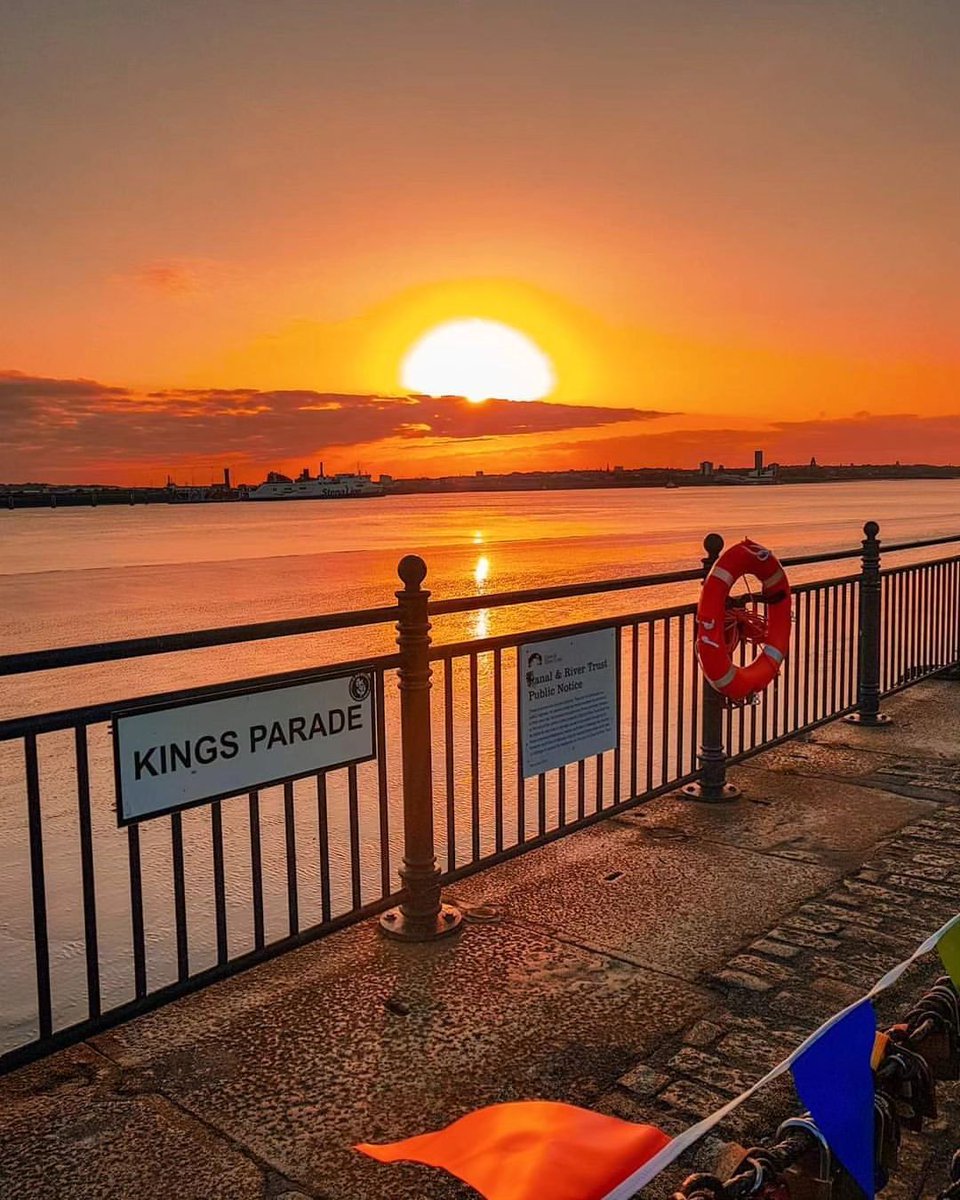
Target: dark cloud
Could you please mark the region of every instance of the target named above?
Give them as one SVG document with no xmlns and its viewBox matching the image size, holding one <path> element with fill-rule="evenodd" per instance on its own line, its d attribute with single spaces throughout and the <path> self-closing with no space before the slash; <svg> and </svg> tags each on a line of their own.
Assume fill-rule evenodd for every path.
<svg viewBox="0 0 960 1200">
<path fill-rule="evenodd" d="M 666 414 L 632 408 L 603 408 L 533 402 L 494 400 L 475 405 L 457 397 L 392 397 L 296 391 L 259 391 L 252 389 L 175 389 L 142 393 L 85 380 L 62 380 L 33 377 L 16 372 L 0 372 L 0 418 L 4 431 L 0 453 L 0 478 L 43 478 L 44 469 L 81 468 L 88 463 L 154 463 L 166 466 L 189 459 L 226 457 L 278 463 L 327 449 L 367 444 L 390 438 L 419 440 L 434 439 L 442 443 L 527 434 L 549 434 L 655 418 Z"/>
<path fill-rule="evenodd" d="M 754 448 L 764 448 L 767 460 L 796 465 L 815 457 L 822 463 L 880 464 L 897 462 L 916 464 L 960 465 L 960 413 L 922 417 L 911 414 L 873 414 L 863 411 L 849 417 L 778 421 L 748 429 L 690 427 L 650 433 L 635 432 L 592 440 L 588 446 L 574 440 L 559 440 L 551 446 L 557 454 L 576 454 L 588 449 L 597 463 L 609 459 L 629 465 L 656 466 L 692 466 L 703 458 L 727 465 L 750 465 Z"/>
</svg>

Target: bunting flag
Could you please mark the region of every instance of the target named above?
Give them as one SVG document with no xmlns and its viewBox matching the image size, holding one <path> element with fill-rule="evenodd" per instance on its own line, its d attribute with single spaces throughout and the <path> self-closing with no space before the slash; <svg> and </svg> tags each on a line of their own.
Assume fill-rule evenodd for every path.
<svg viewBox="0 0 960 1200">
<path fill-rule="evenodd" d="M 876 1035 L 876 1015 L 871 1001 L 864 1000 L 843 1014 L 793 1062 L 792 1073 L 798 1094 L 836 1157 L 870 1200 L 875 1196 L 874 1130 L 874 1081 L 871 1063 Z"/>
<path fill-rule="evenodd" d="M 666 1146 L 670 1139 L 654 1126 L 637 1124 L 563 1103 L 543 1101 L 525 1101 L 496 1105 L 473 1112 L 441 1130 L 383 1145 L 359 1144 L 356 1149 L 382 1162 L 413 1161 L 446 1169 L 490 1200 L 581 1200 L 599 1200 L 619 1181 Z"/>
<path fill-rule="evenodd" d="M 414 1161 L 447 1169 L 490 1200 L 537 1200 L 544 1194 L 555 1200 L 630 1200 L 649 1182 L 768 1083 L 792 1068 L 798 1093 L 836 1156 L 869 1198 L 874 1198 L 874 1067 L 883 1055 L 883 1035 L 877 1036 L 875 1014 L 870 999 L 895 984 L 914 962 L 936 948 L 950 978 L 960 990 L 960 918 L 958 914 L 922 942 L 909 957 L 887 971 L 863 997 L 829 1019 L 781 1062 L 732 1100 L 671 1139 L 653 1126 L 635 1124 L 565 1104 L 541 1101 L 514 1102 L 482 1109 L 437 1132 L 385 1145 L 360 1144 L 355 1148 L 383 1162 Z"/>
<path fill-rule="evenodd" d="M 937 943 L 937 951 L 945 970 L 956 987 L 960 990 L 960 923 L 951 925 L 939 939 Z"/>
</svg>

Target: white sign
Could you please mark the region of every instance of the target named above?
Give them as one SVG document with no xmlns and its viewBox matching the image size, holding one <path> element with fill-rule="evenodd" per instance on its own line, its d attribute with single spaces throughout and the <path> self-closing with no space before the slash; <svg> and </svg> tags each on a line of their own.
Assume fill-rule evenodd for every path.
<svg viewBox="0 0 960 1200">
<path fill-rule="evenodd" d="M 613 628 L 518 646 L 520 737 L 523 777 L 528 778 L 615 748 L 618 741 L 618 679 L 615 629 Z"/>
<path fill-rule="evenodd" d="M 371 759 L 375 754 L 375 725 L 372 677 L 366 671 L 351 675 L 322 678 L 303 683 L 115 716 L 113 726 L 118 822 L 122 825 L 190 806 L 315 773 L 320 770 Z"/>
</svg>

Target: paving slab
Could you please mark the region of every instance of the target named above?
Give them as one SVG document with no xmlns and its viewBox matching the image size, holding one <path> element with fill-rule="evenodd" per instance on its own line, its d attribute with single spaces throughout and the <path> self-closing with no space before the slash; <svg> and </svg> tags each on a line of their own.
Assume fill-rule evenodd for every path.
<svg viewBox="0 0 960 1200">
<path fill-rule="evenodd" d="M 647 967 L 692 980 L 717 967 L 739 947 L 807 897 L 824 889 L 841 874 L 839 868 L 791 861 L 734 846 L 694 839 L 675 825 L 652 831 L 620 821 L 609 821 L 515 859 L 458 884 L 454 893 L 468 903 L 489 905 L 511 919 L 540 926 L 558 936 L 626 958 Z"/>
<path fill-rule="evenodd" d="M 116 1089 L 113 1075 L 100 1055 L 82 1045 L 0 1081 L 3 1135 L 0 1139 L 0 1195 L 5 1200 L 117 1200 L 121 1197 L 145 1200 L 257 1200 L 266 1196 L 265 1177 L 258 1167 L 223 1138 L 217 1137 L 158 1094 L 124 1094 Z"/>
<path fill-rule="evenodd" d="M 927 813 L 929 805 L 925 802 L 824 777 L 808 776 L 750 765 L 730 771 L 729 778 L 743 790 L 743 797 L 736 802 L 714 805 L 698 803 L 674 796 L 660 798 L 620 819 L 656 837 L 669 838 L 671 830 L 716 843 L 762 851 L 785 858 L 816 863 L 843 871 L 852 869 L 878 838 Z M 873 757 L 859 752 L 860 759 Z"/>
<path fill-rule="evenodd" d="M 519 1098 L 560 1098 L 584 1104 L 611 1087 L 644 1051 L 704 1011 L 712 1001 L 706 991 L 512 925 L 491 923 L 471 926 L 462 938 L 428 947 L 386 942 L 369 926 L 330 937 L 96 1038 L 96 1045 L 112 1060 L 272 1166 L 307 1192 L 339 1200 L 462 1197 L 474 1193 L 437 1172 L 378 1164 L 350 1150 L 356 1140 L 387 1141 L 436 1128 L 482 1105 Z"/>
<path fill-rule="evenodd" d="M 891 725 L 874 728 L 865 728 L 840 721 L 822 727 L 811 734 L 814 743 L 871 750 L 887 755 L 960 763 L 960 721 L 958 717 L 958 698 L 960 682 L 942 679 L 932 679 L 921 682 L 882 702 L 881 711 L 892 717 Z"/>
<path fill-rule="evenodd" d="M 940 803 L 955 803 L 960 796 L 960 763 L 944 760 L 884 753 L 878 750 L 815 742 L 808 737 L 788 742 L 765 752 L 748 761 L 747 767 L 776 771 L 788 775 L 817 776 Z"/>
</svg>

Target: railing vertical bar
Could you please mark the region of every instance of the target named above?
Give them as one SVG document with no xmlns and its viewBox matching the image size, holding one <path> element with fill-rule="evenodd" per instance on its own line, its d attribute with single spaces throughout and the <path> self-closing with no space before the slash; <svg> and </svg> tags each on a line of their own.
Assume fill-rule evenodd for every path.
<svg viewBox="0 0 960 1200">
<path fill-rule="evenodd" d="M 91 814 L 89 768 L 86 726 L 78 724 L 75 728 L 75 753 L 77 780 L 78 812 L 84 924 L 84 942 L 86 966 L 88 1013 L 91 1018 L 99 1017 L 101 1013 L 99 958 L 94 861 Z"/>
<path fill-rule="evenodd" d="M 538 832 L 541 836 L 546 833 L 547 827 L 546 798 L 546 778 L 545 774 L 541 772 L 537 777 L 538 817 Z"/>
<path fill-rule="evenodd" d="M 504 824 L 503 803 L 504 799 L 503 774 L 503 721 L 502 674 L 502 653 L 499 647 L 494 650 L 494 668 L 493 677 L 494 699 L 494 761 L 495 811 L 494 815 L 495 825 L 495 850 L 498 854 L 504 847 Z"/>
<path fill-rule="evenodd" d="M 630 784 L 631 797 L 637 796 L 638 774 L 639 732 L 638 722 L 639 690 L 638 672 L 639 668 L 639 625 L 635 620 L 632 625 L 631 652 L 631 708 L 630 712 L 631 740 Z"/>
<path fill-rule="evenodd" d="M 648 619 L 645 623 L 647 634 L 646 640 L 647 650 L 647 680 L 646 699 L 647 709 L 646 732 L 646 791 L 653 791 L 654 763 L 654 707 L 655 685 L 655 655 L 654 622 Z"/>
<path fill-rule="evenodd" d="M 224 853 L 221 801 L 214 801 L 211 805 L 211 832 L 213 868 L 216 942 L 218 965 L 224 965 L 229 960 L 225 884 Z"/>
<path fill-rule="evenodd" d="M 181 982 L 189 978 L 189 952 L 186 907 L 182 813 L 177 810 L 171 814 L 171 835 L 173 880 L 178 970 L 178 978 Z"/>
<path fill-rule="evenodd" d="M 620 792 L 621 782 L 622 702 L 621 692 L 623 683 L 622 660 L 622 632 L 621 627 L 617 626 L 615 632 L 616 707 L 615 721 L 616 737 L 616 743 L 614 751 L 613 778 L 613 801 L 615 805 L 620 803 L 621 797 Z"/>
<path fill-rule="evenodd" d="M 469 655 L 470 689 L 470 711 L 469 716 L 470 728 L 471 774 L 471 841 L 473 861 L 478 861 L 481 855 L 479 737 L 479 700 L 478 655 L 474 652 Z"/>
<path fill-rule="evenodd" d="M 385 897 L 391 894 L 391 871 L 388 772 L 385 707 L 385 683 L 383 669 L 378 669 L 375 673 L 375 692 L 377 735 L 378 809 L 380 852 L 380 882 L 381 896 Z"/>
<path fill-rule="evenodd" d="M 249 829 L 251 856 L 251 880 L 253 916 L 254 945 L 257 950 L 262 949 L 265 942 L 262 858 L 259 793 L 253 789 L 248 796 Z M 326 860 L 321 859 L 322 866 L 326 867 Z"/>
<path fill-rule="evenodd" d="M 681 613 L 679 619 L 678 642 L 679 647 L 678 658 L 677 722 L 675 770 L 677 779 L 683 776 L 684 722 L 685 690 L 686 662 L 684 651 L 686 643 L 686 613 Z"/>
<path fill-rule="evenodd" d="M 457 842 L 455 792 L 454 724 L 453 681 L 453 659 L 448 656 L 443 661 L 444 727 L 447 845 L 447 868 L 452 871 L 457 866 Z"/>
<path fill-rule="evenodd" d="M 750 749 L 754 748 L 757 743 L 757 705 L 752 703 L 749 708 Z M 739 728 L 739 737 L 740 749 L 743 750 L 745 741 L 745 726 L 746 710 L 742 707 L 738 710 Z M 747 657 L 747 645 L 741 641 L 741 661 L 745 664 Z"/>
<path fill-rule="evenodd" d="M 804 645 L 805 649 L 804 658 L 805 662 L 809 662 L 810 648 L 811 612 L 812 605 L 811 601 L 812 593 L 807 592 L 805 596 L 804 611 Z M 810 722 L 811 693 L 815 686 L 815 673 L 808 672 L 805 676 L 803 720 L 804 727 Z"/>
<path fill-rule="evenodd" d="M 360 852 L 358 773 L 356 764 L 352 764 L 347 767 L 351 873 L 351 895 L 353 907 L 358 910 L 362 905 L 362 874 Z"/>
<path fill-rule="evenodd" d="M 321 889 L 321 916 L 323 923 L 328 923 L 332 918 L 331 891 L 331 872 L 329 838 L 329 825 L 327 779 L 325 772 L 320 772 L 316 776 L 319 860 L 321 873 L 320 883 Z"/>
<path fill-rule="evenodd" d="M 839 673 L 838 623 L 839 615 L 839 585 L 833 585 L 829 591 L 830 629 L 830 649 L 827 659 L 829 678 L 830 715 L 835 714 L 839 709 L 838 695 Z"/>
<path fill-rule="evenodd" d="M 518 646 L 516 651 L 517 657 L 517 785 L 517 842 L 522 845 L 526 840 L 526 786 L 523 774 L 522 759 L 522 745 L 521 732 L 519 726 L 519 708 L 521 700 L 520 691 L 522 684 L 520 672 L 520 651 Z"/>
<path fill-rule="evenodd" d="M 891 685 L 891 647 L 892 643 L 891 628 L 892 623 L 891 596 L 891 578 L 887 576 L 881 576 L 881 618 L 882 640 L 882 658 L 881 691 L 887 692 Z"/>
<path fill-rule="evenodd" d="M 814 720 L 818 720 L 822 714 L 822 703 L 824 694 L 823 677 L 823 663 L 821 653 L 821 645 L 823 626 L 823 590 L 819 585 L 815 591 L 812 621 L 813 627 L 813 684 L 812 715 Z"/>
<path fill-rule="evenodd" d="M 802 635 L 802 612 L 804 593 L 798 593 L 795 598 L 795 606 L 793 628 L 792 632 L 794 649 L 793 657 L 795 665 L 793 681 L 792 710 L 792 720 L 791 731 L 796 732 L 801 726 L 800 684 L 801 678 L 804 674 L 805 660 L 803 656 Z"/>
<path fill-rule="evenodd" d="M 283 786 L 284 821 L 289 933 L 293 937 L 299 930 L 299 902 L 297 882 L 297 861 L 295 816 L 293 783 L 288 781 Z M 351 860 L 355 851 L 352 823 L 353 813 L 351 809 Z"/>
<path fill-rule="evenodd" d="M 665 785 L 669 779 L 670 710 L 671 631 L 669 618 L 665 617 L 663 621 L 662 687 L 661 703 L 662 715 L 661 742 L 661 761 L 660 786 Z"/>
<path fill-rule="evenodd" d="M 699 716 L 701 685 L 699 660 L 696 651 L 696 617 L 694 617 L 690 651 L 691 657 L 691 700 L 692 704 L 689 743 L 690 765 L 691 771 L 697 762 L 698 742 L 700 726 Z"/>
<path fill-rule="evenodd" d="M 849 584 L 843 583 L 840 588 L 840 613 L 839 622 L 840 644 L 837 654 L 838 658 L 838 684 L 839 706 L 842 708 L 847 706 L 847 666 L 848 618 Z"/>
<path fill-rule="evenodd" d="M 936 660 L 939 665 L 946 665 L 947 660 L 945 640 L 946 630 L 945 614 L 943 604 L 943 588 L 944 570 L 942 562 L 935 565 L 935 585 L 936 605 L 935 609 L 936 649 Z"/>
<path fill-rule="evenodd" d="M 604 758 L 602 753 L 595 756 L 596 784 L 596 811 L 601 811 L 604 806 Z"/>
<path fill-rule="evenodd" d="M 39 1035 L 41 1041 L 52 1035 L 52 1005 L 42 827 L 37 740 L 36 733 L 29 733 L 24 738 L 32 899 Z"/>
<path fill-rule="evenodd" d="M 586 790 L 585 767 L 585 760 L 581 759 L 577 765 L 577 782 L 578 788 L 577 805 L 578 819 L 583 819 L 586 814 Z"/>
<path fill-rule="evenodd" d="M 147 993 L 145 938 L 139 827 L 136 823 L 127 826 L 128 852 L 128 869 L 130 888 L 131 912 L 131 930 L 134 964 L 134 986 L 136 999 L 143 999 Z"/>
<path fill-rule="evenodd" d="M 558 769 L 557 778 L 558 816 L 558 827 L 563 828 L 566 823 L 566 766 L 562 766 Z"/>
</svg>

